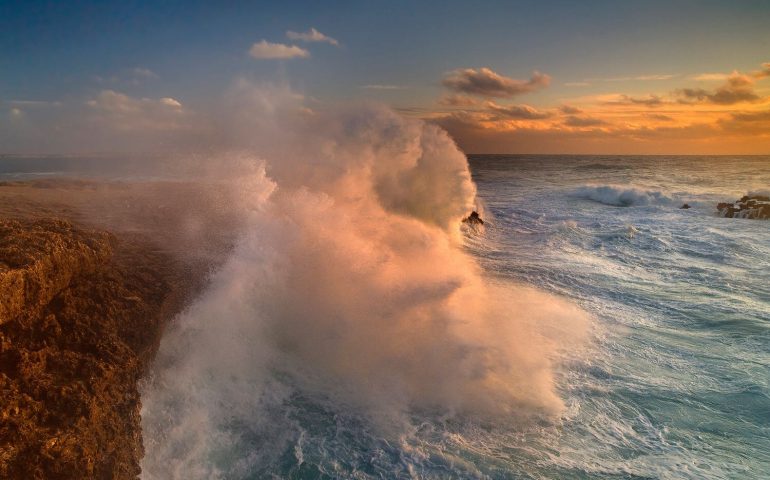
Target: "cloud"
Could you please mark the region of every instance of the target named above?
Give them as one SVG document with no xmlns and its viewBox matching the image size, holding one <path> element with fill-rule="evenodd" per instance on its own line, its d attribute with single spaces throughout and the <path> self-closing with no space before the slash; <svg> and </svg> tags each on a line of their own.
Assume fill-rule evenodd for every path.
<svg viewBox="0 0 770 480">
<path fill-rule="evenodd" d="M 733 113 L 731 116 L 734 121 L 743 122 L 770 122 L 770 110 L 765 111 L 743 113 Z"/>
<path fill-rule="evenodd" d="M 645 117 L 652 120 L 668 122 L 674 121 L 676 120 L 672 117 L 667 115 L 659 114 L 649 114 Z"/>
<path fill-rule="evenodd" d="M 317 42 L 328 43 L 337 47 L 340 43 L 335 39 L 326 35 L 311 27 L 307 32 L 301 32 L 287 31 L 286 34 L 287 38 L 297 41 L 312 42 Z"/>
<path fill-rule="evenodd" d="M 643 75 L 630 78 L 630 80 L 643 81 L 657 81 L 668 80 L 676 77 L 679 75 L 671 74 L 654 74 L 650 75 Z M 621 80 L 626 80 L 624 79 L 618 79 Z"/>
<path fill-rule="evenodd" d="M 657 95 L 651 94 L 643 98 L 632 97 L 627 95 L 620 95 L 618 100 L 609 101 L 604 103 L 611 105 L 641 105 L 649 107 L 655 107 L 663 105 L 667 103 L 663 98 Z"/>
<path fill-rule="evenodd" d="M 567 82 L 563 84 L 565 85 L 563 86 L 572 87 L 587 87 L 591 85 L 589 82 Z"/>
<path fill-rule="evenodd" d="M 646 74 L 648 75 L 628 76 L 619 77 L 599 78 L 593 78 L 584 80 L 587 82 L 614 82 L 637 81 L 657 81 L 668 80 L 676 77 L 679 75 L 671 74 Z"/>
<path fill-rule="evenodd" d="M 250 56 L 256 59 L 280 59 L 303 58 L 308 58 L 310 55 L 309 51 L 294 45 L 288 45 L 277 43 L 272 43 L 262 39 L 261 41 L 253 44 L 249 51 Z"/>
<path fill-rule="evenodd" d="M 532 120 L 540 120 L 549 118 L 553 116 L 553 113 L 547 112 L 539 111 L 532 107 L 527 105 L 522 105 L 502 106 L 492 102 L 487 102 L 486 106 L 491 111 L 497 114 L 497 118 L 509 119 Z"/>
<path fill-rule="evenodd" d="M 692 78 L 697 81 L 721 81 L 726 80 L 729 76 L 729 74 L 721 73 L 701 73 L 703 74 L 694 75 Z"/>
<path fill-rule="evenodd" d="M 169 97 L 164 97 L 159 100 L 160 103 L 166 106 L 174 108 L 182 108 L 182 107 L 181 103 L 174 99 Z"/>
<path fill-rule="evenodd" d="M 155 79 L 160 77 L 156 73 L 147 68 L 140 67 L 136 67 L 131 70 L 132 74 L 136 77 L 148 79 Z"/>
<path fill-rule="evenodd" d="M 9 100 L 8 103 L 15 106 L 28 107 L 36 108 L 51 107 L 59 107 L 63 104 L 61 102 L 57 101 L 32 100 Z"/>
<path fill-rule="evenodd" d="M 483 67 L 478 69 L 459 69 L 448 73 L 442 82 L 445 87 L 457 93 L 487 97 L 494 97 L 505 98 L 535 91 L 547 87 L 550 83 L 550 76 L 535 71 L 529 80 L 519 80 L 506 77 L 499 74 L 488 68 Z"/>
<path fill-rule="evenodd" d="M 753 87 L 755 81 L 754 77 L 735 72 L 728 77 L 726 83 L 715 90 L 711 91 L 700 88 L 686 88 L 682 89 L 678 92 L 683 98 L 683 102 L 705 102 L 722 105 L 731 105 L 744 102 L 756 102 L 761 98 L 754 92 Z"/>
<path fill-rule="evenodd" d="M 761 64 L 762 68 L 762 69 L 758 71 L 752 72 L 752 76 L 757 79 L 761 79 L 770 76 L 770 62 L 769 62 Z"/>
<path fill-rule="evenodd" d="M 374 90 L 399 90 L 406 89 L 409 87 L 400 85 L 380 84 L 371 84 L 367 85 L 363 85 L 359 87 L 363 89 Z"/>
<path fill-rule="evenodd" d="M 562 113 L 570 115 L 578 114 L 584 112 L 581 109 L 573 106 L 566 105 L 562 105 L 559 109 Z"/>
<path fill-rule="evenodd" d="M 607 125 L 607 122 L 601 119 L 593 117 L 586 116 L 580 117 L 573 115 L 568 117 L 564 120 L 564 124 L 571 127 L 593 127 L 598 126 Z"/>
<path fill-rule="evenodd" d="M 468 96 L 462 95 L 452 94 L 443 96 L 438 103 L 445 106 L 460 107 L 466 107 L 478 105 L 479 101 Z"/>
<path fill-rule="evenodd" d="M 746 102 L 758 102 L 762 98 L 754 92 L 754 83 L 770 76 L 770 63 L 763 63 L 760 70 L 755 71 L 745 74 L 735 71 L 728 75 L 718 74 L 702 74 L 695 77 L 696 80 L 725 80 L 724 84 L 713 91 L 700 88 L 685 88 L 677 91 L 682 103 L 709 103 L 721 105 L 731 105 Z"/>
<path fill-rule="evenodd" d="M 719 125 L 726 131 L 735 134 L 754 136 L 770 137 L 770 110 L 763 110 L 765 111 L 741 112 L 732 113 L 730 116 L 719 121 Z"/>
<path fill-rule="evenodd" d="M 187 127 L 188 113 L 179 101 L 169 97 L 157 99 L 143 98 L 136 98 L 111 90 L 103 90 L 98 96 L 86 103 L 92 114 L 92 119 L 97 125 L 109 127 L 119 131 L 168 130 L 176 130 Z"/>
</svg>

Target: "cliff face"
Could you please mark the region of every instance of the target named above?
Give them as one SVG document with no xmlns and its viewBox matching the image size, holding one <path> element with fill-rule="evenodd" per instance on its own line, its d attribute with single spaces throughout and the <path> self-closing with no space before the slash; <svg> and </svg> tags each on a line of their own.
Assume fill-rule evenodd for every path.
<svg viewBox="0 0 770 480">
<path fill-rule="evenodd" d="M 26 221 L 0 220 L 0 421 L 0 478 L 36 479 L 65 478 L 135 478 L 139 472 L 139 460 L 143 454 L 139 418 L 140 401 L 137 382 L 159 339 L 162 322 L 176 305 L 170 293 L 175 270 L 171 259 L 139 240 L 127 238 L 117 239 L 106 233 L 79 229 L 66 221 L 38 219 Z"/>
</svg>

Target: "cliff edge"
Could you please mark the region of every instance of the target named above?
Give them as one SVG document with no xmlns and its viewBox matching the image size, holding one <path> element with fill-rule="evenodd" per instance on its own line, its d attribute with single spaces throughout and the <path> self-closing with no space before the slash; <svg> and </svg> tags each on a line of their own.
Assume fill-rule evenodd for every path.
<svg viewBox="0 0 770 480">
<path fill-rule="evenodd" d="M 39 218 L 32 220 L 0 220 L 0 414 L 0 478 L 18 479 L 85 478 L 135 479 L 139 472 L 139 462 L 143 453 L 139 416 L 140 402 L 137 383 L 159 340 L 163 322 L 178 305 L 172 287 L 176 273 L 172 259 L 149 244 L 128 236 L 119 239 L 108 233 L 82 229 L 66 221 Z"/>
</svg>

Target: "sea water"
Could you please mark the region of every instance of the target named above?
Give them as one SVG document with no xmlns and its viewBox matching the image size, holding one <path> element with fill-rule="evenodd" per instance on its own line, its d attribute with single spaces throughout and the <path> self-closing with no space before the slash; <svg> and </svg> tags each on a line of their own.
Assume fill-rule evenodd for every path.
<svg viewBox="0 0 770 480">
<path fill-rule="evenodd" d="M 770 189 L 770 157 L 640 156 L 588 156 L 470 155 L 469 160 L 485 222 L 483 229 L 466 229 L 464 247 L 490 279 L 530 285 L 576 303 L 592 317 L 587 340 L 576 352 L 563 352 L 564 360 L 556 371 L 556 388 L 566 407 L 557 418 L 508 421 L 504 418 L 485 420 L 437 411 L 413 410 L 397 433 L 387 432 L 358 413 L 335 405 L 334 400 L 295 389 L 279 375 L 270 382 L 279 399 L 260 410 L 247 428 L 238 417 L 226 428 L 243 432 L 237 445 L 223 444 L 208 461 L 223 478 L 674 478 L 733 479 L 770 477 L 770 222 L 720 218 L 715 203 Z M 85 174 L 48 158 L 26 173 L 20 160 L 3 171 L 6 180 L 38 177 L 54 171 L 58 177 Z"/>
<path fill-rule="evenodd" d="M 736 200 L 748 192 L 768 190 L 770 183 L 770 157 L 503 156 L 470 156 L 471 168 L 489 217 L 483 236 L 471 240 L 469 248 L 490 273 L 529 283 L 575 300 L 596 319 L 591 353 L 562 371 L 561 391 L 570 408 L 558 425 L 522 434 L 519 440 L 475 438 L 495 451 L 518 448 L 514 454 L 489 454 L 507 466 L 486 473 L 493 477 L 554 478 L 768 478 L 770 474 L 770 222 L 721 219 L 715 209 L 716 202 Z M 685 202 L 693 208 L 680 209 Z"/>
</svg>

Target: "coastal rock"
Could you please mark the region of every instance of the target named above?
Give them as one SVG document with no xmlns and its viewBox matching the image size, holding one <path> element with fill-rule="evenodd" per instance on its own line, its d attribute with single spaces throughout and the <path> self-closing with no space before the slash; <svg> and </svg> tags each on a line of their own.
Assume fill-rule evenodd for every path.
<svg viewBox="0 0 770 480">
<path fill-rule="evenodd" d="M 462 220 L 463 223 L 466 223 L 472 226 L 483 225 L 484 223 L 479 214 L 477 211 L 472 211 L 470 215 Z"/>
<path fill-rule="evenodd" d="M 18 221 L 8 221 L 0 223 L 0 293 L 0 325 L 17 316 L 27 309 L 33 309 L 49 303 L 54 295 L 70 284 L 74 276 L 92 273 L 112 255 L 108 234 L 88 234 L 74 230 L 71 224 L 56 220 L 44 220 L 22 226 Z"/>
<path fill-rule="evenodd" d="M 732 203 L 722 202 L 717 204 L 717 209 L 721 217 L 730 218 L 763 219 L 770 219 L 770 196 L 762 195 L 745 195 L 739 200 Z"/>
<path fill-rule="evenodd" d="M 38 219 L 27 221 L 0 220 L 0 447 L 0 478 L 9 479 L 136 479 L 143 450 L 139 420 L 140 400 L 137 383 L 158 342 L 163 318 L 167 318 L 171 304 L 169 259 L 141 244 L 118 240 L 108 233 L 79 229 L 67 221 Z"/>
<path fill-rule="evenodd" d="M 688 209 L 692 208 L 689 204 L 685 203 L 679 208 L 682 209 Z"/>
</svg>

